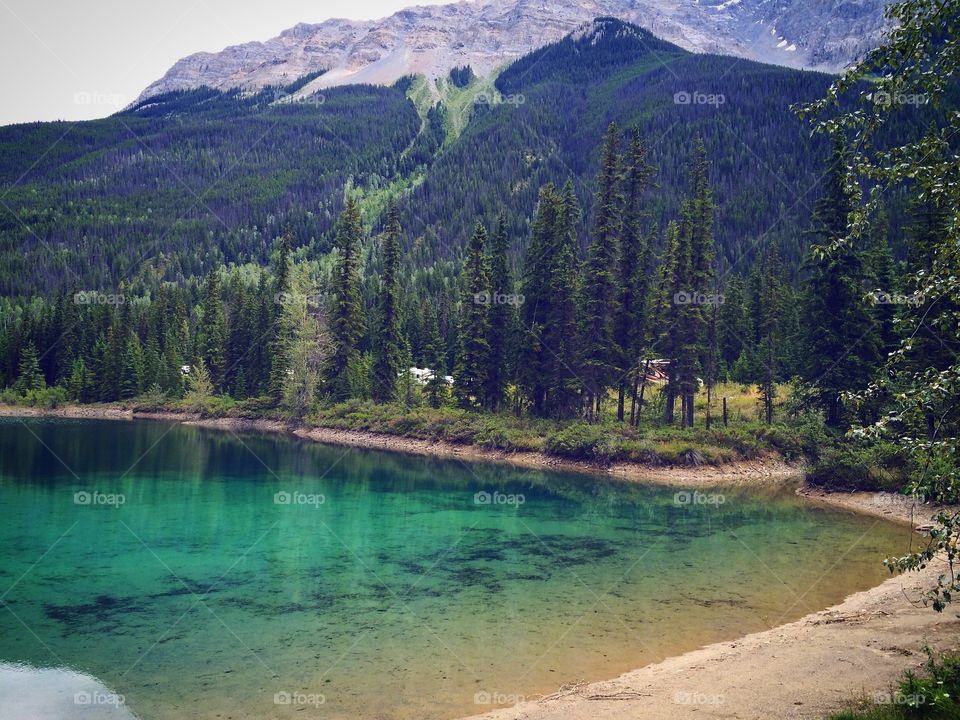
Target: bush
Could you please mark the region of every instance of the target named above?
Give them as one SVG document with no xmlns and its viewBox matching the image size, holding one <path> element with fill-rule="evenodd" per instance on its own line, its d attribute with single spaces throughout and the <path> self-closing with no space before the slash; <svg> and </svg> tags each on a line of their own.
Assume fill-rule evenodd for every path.
<svg viewBox="0 0 960 720">
<path fill-rule="evenodd" d="M 0 395 L 0 403 L 17 406 L 34 407 L 44 409 L 54 409 L 68 403 L 69 399 L 66 390 L 59 386 L 40 389 L 31 389 L 22 395 L 12 388 L 4 389 Z"/>
<path fill-rule="evenodd" d="M 614 460 L 619 451 L 619 443 L 604 427 L 582 423 L 572 423 L 566 427 L 548 434 L 545 443 L 546 451 L 550 454 L 566 458 L 590 460 L 604 462 Z"/>
<path fill-rule="evenodd" d="M 862 702 L 857 710 L 834 714 L 830 720 L 954 720 L 960 717 L 960 656 L 943 656 L 938 660 L 927 648 L 926 677 L 921 677 L 911 671 L 907 671 L 899 685 L 899 691 L 889 693 L 889 701 L 882 703 Z"/>
<path fill-rule="evenodd" d="M 840 441 L 840 444 L 828 444 L 821 450 L 818 460 L 807 470 L 807 481 L 811 484 L 830 489 L 853 490 L 874 490 L 897 491 L 902 487 L 906 478 L 906 462 L 899 448 L 890 443 L 879 443 L 866 447 L 857 445 L 848 441 Z"/>
</svg>

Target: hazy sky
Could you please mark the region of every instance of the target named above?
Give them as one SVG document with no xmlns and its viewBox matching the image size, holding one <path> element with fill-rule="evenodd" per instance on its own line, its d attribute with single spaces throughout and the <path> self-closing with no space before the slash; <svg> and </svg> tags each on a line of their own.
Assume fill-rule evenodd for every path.
<svg viewBox="0 0 960 720">
<path fill-rule="evenodd" d="M 319 22 L 332 17 L 367 19 L 382 17 L 411 4 L 436 4 L 442 0 L 255 0 L 164 0 L 157 2 L 106 0 L 0 0 L 0 125 L 37 120 L 96 118 L 111 114 L 136 98 L 140 91 L 164 73 L 177 59 L 197 51 L 217 51 L 228 45 L 269 38 L 299 22 Z"/>
</svg>

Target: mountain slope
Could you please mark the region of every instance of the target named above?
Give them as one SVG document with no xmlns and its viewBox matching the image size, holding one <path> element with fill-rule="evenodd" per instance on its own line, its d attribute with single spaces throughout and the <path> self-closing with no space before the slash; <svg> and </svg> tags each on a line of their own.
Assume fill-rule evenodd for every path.
<svg viewBox="0 0 960 720">
<path fill-rule="evenodd" d="M 446 283 L 454 276 L 463 244 L 477 218 L 491 225 L 502 210 L 507 216 L 515 260 L 522 256 L 540 185 L 572 179 L 585 214 L 580 231 L 587 238 L 600 139 L 609 122 L 640 129 L 659 174 L 648 207 L 651 225 L 676 217 L 695 136 L 703 136 L 710 160 L 710 179 L 718 206 L 716 233 L 719 257 L 740 272 L 760 239 L 778 241 L 788 264 L 798 267 L 827 149 L 792 112 L 789 105 L 821 96 L 830 76 L 712 55 L 693 54 L 616 19 L 599 19 L 559 42 L 523 57 L 501 73 L 494 88 L 477 78 L 460 90 L 461 129 L 452 133 L 451 111 L 444 105 L 414 104 L 423 82 L 408 78 L 392 87 L 352 86 L 333 88 L 297 103 L 288 99 L 312 78 L 252 95 L 203 89 L 157 97 L 112 118 L 79 124 L 45 123 L 0 128 L 0 195 L 10 212 L 0 212 L 0 294 L 23 294 L 66 286 L 107 291 L 121 283 L 179 280 L 205 273 L 211 262 L 266 263 L 272 241 L 290 225 L 300 254 L 316 258 L 328 252 L 346 187 L 361 195 L 365 219 L 376 229 L 387 199 L 398 198 L 405 232 L 408 269 L 415 274 L 437 268 Z M 923 109 L 911 108 L 900 129 L 919 128 L 926 120 Z"/>
<path fill-rule="evenodd" d="M 319 24 L 302 23 L 265 42 L 250 42 L 215 53 L 198 53 L 182 59 L 142 93 L 140 100 L 170 91 L 201 87 L 258 89 L 289 82 L 314 71 L 327 71 L 306 88 L 307 92 L 349 83 L 390 84 L 406 74 L 423 74 L 432 83 L 445 79 L 451 67 L 469 65 L 482 77 L 529 52 L 563 37 L 582 23 L 603 15 L 627 20 L 691 51 L 729 54 L 788 66 L 832 71 L 844 67 L 878 43 L 883 27 L 884 0 L 706 0 L 702 3 L 677 0 L 478 0 L 447 5 L 412 7 L 376 21 L 329 20 Z"/>
</svg>

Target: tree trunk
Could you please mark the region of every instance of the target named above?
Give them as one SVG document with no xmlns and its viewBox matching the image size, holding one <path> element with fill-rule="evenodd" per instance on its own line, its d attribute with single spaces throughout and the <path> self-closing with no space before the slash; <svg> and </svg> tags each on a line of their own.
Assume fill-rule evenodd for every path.
<svg viewBox="0 0 960 720">
<path fill-rule="evenodd" d="M 705 419 L 706 429 L 710 430 L 712 422 L 711 412 L 712 396 L 712 383 L 708 381 L 707 386 L 707 399 L 705 415 Z"/>
<path fill-rule="evenodd" d="M 665 394 L 664 422 L 669 425 L 674 424 L 674 416 L 675 393 L 670 387 L 664 390 Z"/>
<path fill-rule="evenodd" d="M 624 421 L 625 411 L 626 381 L 622 379 L 619 384 L 618 393 L 617 421 L 622 423 Z"/>
</svg>

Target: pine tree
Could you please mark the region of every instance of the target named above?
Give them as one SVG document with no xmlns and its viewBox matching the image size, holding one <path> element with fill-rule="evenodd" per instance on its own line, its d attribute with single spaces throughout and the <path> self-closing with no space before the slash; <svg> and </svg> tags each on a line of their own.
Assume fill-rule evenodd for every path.
<svg viewBox="0 0 960 720">
<path fill-rule="evenodd" d="M 400 232 L 399 214 L 395 204 L 390 204 L 383 242 L 383 268 L 379 315 L 379 335 L 373 347 L 374 354 L 373 373 L 371 380 L 372 396 L 378 402 L 387 402 L 393 400 L 396 392 L 397 380 L 402 368 L 401 364 L 404 343 L 400 331 L 399 315 L 400 277 Z"/>
<path fill-rule="evenodd" d="M 70 375 L 66 383 L 68 397 L 73 401 L 83 403 L 91 401 L 90 392 L 91 378 L 84 361 L 82 357 L 78 357 L 73 364 Z"/>
<path fill-rule="evenodd" d="M 212 380 L 202 358 L 198 358 L 190 369 L 187 378 L 188 391 L 186 398 L 190 404 L 201 408 L 205 406 L 210 399 L 214 392 Z"/>
<path fill-rule="evenodd" d="M 432 373 L 427 379 L 424 389 L 430 406 L 437 409 L 442 406 L 447 396 L 446 369 L 444 358 L 443 342 L 439 329 L 436 310 L 429 305 L 425 305 L 424 320 L 424 359 L 427 367 Z"/>
<path fill-rule="evenodd" d="M 592 238 L 588 251 L 579 296 L 582 360 L 581 369 L 588 402 L 587 413 L 590 419 L 599 418 L 602 397 L 614 379 L 613 324 L 614 309 L 617 299 L 617 289 L 614 276 L 618 255 L 618 238 L 621 226 L 621 199 L 619 195 L 621 172 L 618 154 L 619 134 L 615 124 L 611 123 L 604 141 L 596 202 L 596 213 Z"/>
<path fill-rule="evenodd" d="M 582 370 L 576 313 L 577 283 L 577 243 L 576 228 L 580 212 L 571 181 L 567 181 L 560 196 L 556 197 L 555 227 L 552 234 L 555 239 L 556 254 L 553 260 L 548 289 L 550 300 L 543 335 L 543 344 L 547 352 L 547 392 L 546 411 L 548 415 L 560 419 L 572 417 L 578 411 L 580 380 Z"/>
<path fill-rule="evenodd" d="M 220 279 L 219 268 L 214 268 L 208 273 L 203 288 L 197 332 L 197 353 L 205 364 L 215 391 L 222 390 L 226 368 L 226 354 L 227 328 Z"/>
<path fill-rule="evenodd" d="M 689 258 L 682 245 L 679 224 L 672 220 L 667 226 L 664 235 L 665 250 L 658 271 L 652 311 L 653 325 L 651 332 L 653 350 L 668 363 L 666 368 L 667 380 L 662 389 L 664 400 L 663 418 L 665 423 L 674 424 L 675 402 L 678 393 L 678 360 L 683 347 L 681 331 L 679 327 L 684 306 L 677 303 L 677 297 L 686 291 L 685 287 L 688 274 Z"/>
<path fill-rule="evenodd" d="M 360 359 L 360 343 L 364 332 L 360 286 L 360 257 L 363 235 L 359 203 L 354 197 L 349 197 L 340 219 L 336 245 L 338 253 L 330 286 L 333 295 L 330 316 L 330 329 L 333 351 L 326 365 L 325 379 L 330 396 L 337 401 L 349 399 L 354 391 L 352 377 L 356 372 Z"/>
<path fill-rule="evenodd" d="M 750 333 L 750 324 L 745 299 L 745 288 L 743 280 L 735 275 L 726 284 L 724 291 L 724 301 L 719 310 L 718 333 L 720 360 L 728 373 L 732 373 L 734 367 L 746 347 Z M 739 383 L 747 380 L 734 376 Z"/>
<path fill-rule="evenodd" d="M 525 255 L 521 288 L 524 299 L 521 324 L 522 339 L 520 353 L 521 357 L 518 378 L 534 414 L 543 416 L 546 412 L 546 391 L 550 360 L 550 351 L 544 346 L 543 339 L 554 298 L 550 294 L 551 278 L 557 254 L 557 240 L 555 236 L 560 202 L 554 185 L 550 182 L 540 189 L 530 242 Z"/>
<path fill-rule="evenodd" d="M 872 219 L 867 236 L 867 245 L 865 253 L 865 264 L 871 287 L 874 304 L 874 316 L 878 325 L 878 354 L 877 363 L 886 359 L 887 355 L 895 349 L 898 339 L 894 322 L 901 289 L 897 281 L 893 254 L 887 236 L 887 218 L 885 213 L 880 213 Z"/>
<path fill-rule="evenodd" d="M 781 318 L 785 301 L 784 290 L 783 268 L 776 248 L 772 246 L 764 251 L 760 261 L 760 280 L 757 330 L 759 337 L 757 357 L 759 361 L 760 373 L 758 388 L 766 424 L 771 425 L 773 418 L 773 408 L 776 397 L 776 382 L 780 373 L 782 361 L 782 335 Z"/>
<path fill-rule="evenodd" d="M 845 420 L 841 392 L 865 388 L 876 366 L 877 350 L 876 328 L 863 286 L 867 277 L 861 250 L 851 242 L 835 243 L 846 236 L 848 218 L 853 208 L 852 193 L 845 183 L 849 154 L 845 138 L 838 134 L 826 178 L 824 196 L 816 203 L 812 232 L 821 242 L 812 248 L 808 262 L 809 270 L 805 301 L 807 361 L 802 375 L 810 388 L 810 393 L 825 411 L 827 424 L 835 428 L 841 427 Z"/>
<path fill-rule="evenodd" d="M 486 375 L 485 402 L 487 408 L 496 412 L 504 403 L 508 377 L 508 345 L 511 339 L 511 333 L 515 320 L 514 306 L 509 297 L 513 291 L 508 266 L 508 241 L 505 215 L 501 214 L 498 221 L 497 230 L 490 244 L 488 261 L 491 279 L 488 341 L 489 349 L 489 357 Z"/>
<path fill-rule="evenodd" d="M 290 364 L 290 348 L 292 329 L 291 315 L 288 306 L 294 299 L 291 294 L 290 276 L 292 271 L 291 252 L 293 239 L 291 231 L 288 227 L 279 241 L 273 275 L 273 304 L 267 312 L 269 316 L 268 346 L 270 350 L 268 363 L 269 389 L 271 396 L 278 402 L 282 401 Z M 261 277 L 261 298 L 263 290 Z"/>
<path fill-rule="evenodd" d="M 681 242 L 686 258 L 686 290 L 689 302 L 680 309 L 677 328 L 680 334 L 680 346 L 678 350 L 676 379 L 682 402 L 681 426 L 688 427 L 694 424 L 694 398 L 699 386 L 698 375 L 705 369 L 712 370 L 714 363 L 713 345 L 709 341 L 717 298 L 713 281 L 714 244 L 712 231 L 714 207 L 707 172 L 708 164 L 704 142 L 698 137 L 696 141 L 690 175 L 691 195 L 682 205 L 680 226 Z M 709 388 L 714 378 L 709 373 L 706 382 Z M 713 298 L 704 303 L 698 298 Z"/>
<path fill-rule="evenodd" d="M 632 135 L 624 179 L 624 201 L 619 249 L 620 253 L 617 282 L 619 286 L 619 296 L 613 334 L 618 349 L 617 370 L 619 374 L 617 420 L 624 421 L 626 389 L 632 384 L 633 406 L 636 399 L 641 344 L 645 335 L 646 303 L 649 292 L 650 262 L 649 249 L 642 225 L 646 216 L 642 207 L 643 198 L 655 174 L 655 169 L 646 162 L 646 150 L 639 131 L 635 129 Z"/>
<path fill-rule="evenodd" d="M 454 394 L 459 406 L 465 408 L 476 408 L 482 401 L 487 380 L 486 375 L 489 357 L 488 330 L 489 319 L 488 315 L 490 287 L 486 253 L 487 234 L 482 224 L 478 222 L 467 246 L 461 277 L 461 297 L 458 353 L 454 369 Z"/>
<path fill-rule="evenodd" d="M 143 389 L 143 356 L 139 340 L 134 332 L 129 332 L 123 358 L 120 380 L 119 395 L 120 399 L 129 399 L 138 395 Z"/>
<path fill-rule="evenodd" d="M 35 390 L 42 390 L 46 388 L 46 383 L 41 369 L 35 344 L 31 341 L 21 348 L 17 379 L 14 387 L 18 393 L 23 394 Z"/>
</svg>

